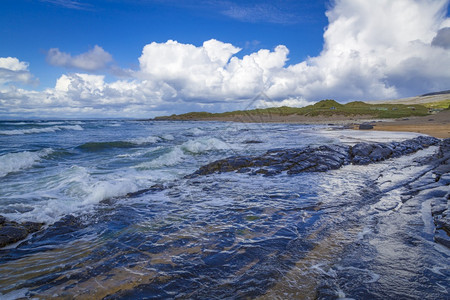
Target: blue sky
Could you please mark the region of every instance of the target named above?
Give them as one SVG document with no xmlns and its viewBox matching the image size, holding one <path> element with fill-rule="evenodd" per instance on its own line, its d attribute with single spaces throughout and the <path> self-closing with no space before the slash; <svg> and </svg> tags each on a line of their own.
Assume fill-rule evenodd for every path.
<svg viewBox="0 0 450 300">
<path fill-rule="evenodd" d="M 442 89 L 450 89 L 450 48 L 450 23 L 447 0 L 381 0 L 375 1 L 353 0 L 319 1 L 236 1 L 206 0 L 202 1 L 122 0 L 1 0 L 0 5 L 0 117 L 9 118 L 44 116 L 81 117 L 145 117 L 196 110 L 219 111 L 245 108 L 251 105 L 261 107 L 286 105 L 301 106 L 326 98 L 342 101 L 399 98 Z M 261 92 L 268 96 L 259 99 Z"/>
<path fill-rule="evenodd" d="M 54 85 L 56 78 L 65 71 L 46 64 L 45 53 L 51 48 L 58 48 L 62 51 L 75 54 L 85 52 L 97 44 L 113 55 L 114 63 L 123 68 L 137 68 L 140 55 L 144 46 L 151 42 L 165 42 L 170 39 L 183 43 L 198 45 L 212 38 L 232 44 L 243 49 L 238 56 L 243 56 L 261 48 L 272 49 L 281 43 L 290 49 L 290 62 L 299 62 L 310 56 L 318 55 L 322 48 L 324 27 L 328 24 L 325 14 L 326 5 L 325 1 L 236 1 L 232 2 L 220 1 L 188 1 L 116 0 L 76 1 L 2 0 L 0 14 L 0 40 L 5 41 L 0 48 L 0 57 L 14 56 L 30 63 L 30 69 L 40 80 L 41 84 L 38 88 L 44 88 Z M 251 11 L 241 16 L 233 16 L 231 12 L 226 12 L 234 5 L 242 9 L 247 8 Z"/>
</svg>

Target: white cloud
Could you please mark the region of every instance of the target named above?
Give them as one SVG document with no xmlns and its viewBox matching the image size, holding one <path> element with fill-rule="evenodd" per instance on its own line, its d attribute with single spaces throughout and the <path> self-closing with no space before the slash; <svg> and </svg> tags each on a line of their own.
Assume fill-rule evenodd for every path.
<svg viewBox="0 0 450 300">
<path fill-rule="evenodd" d="M 16 58 L 10 57 L 0 57 L 0 89 L 3 84 L 10 83 L 24 83 L 28 84 L 34 82 L 33 77 L 28 69 L 28 63 L 20 61 Z"/>
<path fill-rule="evenodd" d="M 197 101 L 201 99 L 205 101 L 223 101 L 235 99 L 248 99 L 253 97 L 265 88 L 265 84 L 269 82 L 273 72 L 283 67 L 287 59 L 288 49 L 284 46 L 279 46 L 273 51 L 263 50 L 244 56 L 241 60 L 233 55 L 241 50 L 229 44 L 214 40 L 205 41 L 202 46 L 198 47 L 188 44 L 183 44 L 170 40 L 165 43 L 153 43 L 146 45 L 139 60 L 141 69 L 139 74 L 140 78 L 146 78 L 159 82 L 164 82 L 177 90 L 178 98 L 188 101 Z"/>
<path fill-rule="evenodd" d="M 445 17 L 448 0 L 379 0 L 375 2 L 362 0 L 337 0 L 327 13 L 329 24 L 324 33 L 324 47 L 319 56 L 310 58 L 300 63 L 288 65 L 288 48 L 281 45 L 272 50 L 262 49 L 240 58 L 235 55 L 242 49 L 227 43 L 212 39 L 199 46 L 185 44 L 170 40 L 164 43 L 151 43 L 145 46 L 139 59 L 139 70 L 126 72 L 129 80 L 105 81 L 105 76 L 76 73 L 62 75 L 57 81 L 56 85 L 41 92 L 24 90 L 9 86 L 0 90 L 0 115 L 28 115 L 68 117 L 112 117 L 117 116 L 144 117 L 198 110 L 220 111 L 246 108 L 252 100 L 254 106 L 301 106 L 326 98 L 343 101 L 393 98 L 411 96 L 428 92 L 450 89 L 450 52 L 447 47 L 449 19 Z M 74 57 L 57 49 L 49 50 L 48 59 L 52 64 L 91 71 L 104 68 L 112 59 L 110 54 L 97 46 L 88 52 Z M 29 82 L 31 77 L 27 64 L 15 58 L 0 58 L 0 82 Z M 262 93 L 268 96 L 263 99 L 254 99 Z"/>
<path fill-rule="evenodd" d="M 62 52 L 57 48 L 50 49 L 47 53 L 47 62 L 52 65 L 57 66 L 69 68 L 76 68 L 87 71 L 94 71 L 104 69 L 112 60 L 112 56 L 101 47 L 96 44 L 94 48 L 84 53 L 74 56 L 68 53 Z"/>
</svg>

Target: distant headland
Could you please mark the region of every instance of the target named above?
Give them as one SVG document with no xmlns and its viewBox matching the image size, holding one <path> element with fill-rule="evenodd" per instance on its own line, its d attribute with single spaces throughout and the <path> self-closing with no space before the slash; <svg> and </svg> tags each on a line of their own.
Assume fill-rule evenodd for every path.
<svg viewBox="0 0 450 300">
<path fill-rule="evenodd" d="M 345 125 L 357 129 L 361 123 L 369 123 L 377 130 L 402 131 L 410 131 L 423 133 L 442 138 L 450 138 L 450 90 L 425 94 L 420 96 L 394 100 L 374 101 L 356 101 L 342 104 L 330 99 L 320 101 L 312 105 L 299 108 L 286 106 L 265 108 L 261 109 L 241 110 L 220 113 L 204 112 L 191 112 L 183 114 L 157 117 L 151 120 L 164 121 L 221 121 L 263 123 L 288 123 L 311 124 L 328 124 Z"/>
</svg>

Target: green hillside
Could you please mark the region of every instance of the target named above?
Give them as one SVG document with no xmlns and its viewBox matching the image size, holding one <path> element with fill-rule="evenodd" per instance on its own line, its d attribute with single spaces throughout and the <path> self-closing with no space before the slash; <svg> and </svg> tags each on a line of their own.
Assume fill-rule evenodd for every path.
<svg viewBox="0 0 450 300">
<path fill-rule="evenodd" d="M 326 99 L 315 104 L 300 108 L 290 107 L 283 106 L 283 107 L 226 112 L 222 113 L 196 112 L 192 112 L 184 114 L 159 117 L 154 118 L 157 120 L 203 120 L 230 117 L 268 115 L 273 115 L 286 116 L 290 115 L 317 116 L 324 116 L 341 115 L 350 116 L 362 115 L 377 118 L 397 118 L 413 116 L 424 116 L 428 114 L 428 108 L 422 105 L 415 104 L 411 105 L 397 104 L 370 104 L 359 101 L 352 102 L 345 104 L 341 104 L 333 100 Z"/>
</svg>

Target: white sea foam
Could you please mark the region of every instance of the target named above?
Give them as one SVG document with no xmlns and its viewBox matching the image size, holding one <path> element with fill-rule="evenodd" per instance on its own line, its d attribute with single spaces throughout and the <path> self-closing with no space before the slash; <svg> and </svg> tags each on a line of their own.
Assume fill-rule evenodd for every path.
<svg viewBox="0 0 450 300">
<path fill-rule="evenodd" d="M 354 144 L 361 142 L 384 142 L 401 141 L 414 138 L 424 134 L 409 132 L 389 132 L 388 134 L 384 131 L 369 131 L 347 130 L 323 130 L 321 129 L 315 132 L 323 136 L 325 136 L 336 139 L 343 143 Z"/>
<path fill-rule="evenodd" d="M 65 125 L 63 126 L 54 126 L 42 128 L 17 129 L 11 130 L 4 130 L 0 131 L 0 135 L 21 135 L 26 134 L 45 133 L 54 132 L 62 130 L 75 130 L 79 131 L 84 130 L 80 125 Z"/>
<path fill-rule="evenodd" d="M 87 189 L 88 195 L 82 203 L 83 205 L 90 204 L 96 204 L 103 200 L 115 197 L 123 196 L 131 192 L 138 190 L 137 185 L 130 179 L 126 179 L 122 178 L 120 179 L 116 179 L 112 181 L 107 181 L 107 180 L 96 182 L 93 184 L 89 185 Z"/>
<path fill-rule="evenodd" d="M 32 167 L 36 163 L 46 156 L 52 153 L 54 151 L 49 148 L 34 152 L 27 151 L 16 153 L 10 153 L 0 156 L 0 177 L 3 177 L 10 173 L 20 171 Z"/>
<path fill-rule="evenodd" d="M 64 124 L 64 122 L 59 122 L 51 121 L 49 122 L 45 122 L 33 123 L 29 123 L 29 125 L 38 125 L 43 126 L 58 125 Z"/>
<path fill-rule="evenodd" d="M 151 161 L 143 163 L 137 166 L 138 169 L 149 169 L 158 168 L 166 166 L 173 166 L 183 161 L 186 156 L 182 150 L 178 147 L 174 147 L 171 151 L 166 153 Z"/>
<path fill-rule="evenodd" d="M 216 138 L 202 138 L 200 139 L 187 141 L 181 145 L 181 148 L 185 151 L 196 154 L 201 153 L 208 151 L 215 150 L 228 150 L 233 148 L 230 144 Z"/>
<path fill-rule="evenodd" d="M 132 139 L 131 138 L 130 142 L 138 145 L 149 144 L 156 143 L 162 140 L 161 139 L 161 138 L 154 136 L 151 136 L 147 137 L 143 137 Z"/>
<path fill-rule="evenodd" d="M 1 125 L 8 125 L 15 126 L 28 125 L 32 125 L 32 123 L 22 122 L 2 122 Z"/>
<path fill-rule="evenodd" d="M 166 135 L 162 135 L 161 138 L 165 140 L 170 141 L 174 140 L 175 138 L 173 135 L 169 134 L 164 134 Z"/>
<path fill-rule="evenodd" d="M 195 136 L 201 135 L 205 132 L 199 128 L 195 127 L 196 128 L 192 128 L 188 130 L 188 133 L 192 135 L 197 135 Z"/>
<path fill-rule="evenodd" d="M 149 186 L 154 182 L 155 178 L 148 174 L 143 174 L 131 169 L 127 169 L 116 173 L 106 174 L 96 174 L 84 167 L 75 165 L 60 171 L 60 173 L 54 176 L 48 177 L 48 182 L 40 182 L 33 185 L 37 189 L 29 194 L 23 194 L 23 198 L 42 199 L 41 201 L 34 201 L 25 205 L 30 208 L 26 210 L 20 209 L 13 209 L 17 212 L 3 213 L 7 218 L 17 221 L 37 221 L 51 224 L 58 220 L 64 215 L 71 214 L 86 213 L 93 209 L 97 204 L 103 200 L 123 196 L 127 194 Z M 18 204 L 12 204 L 15 208 Z"/>
</svg>

